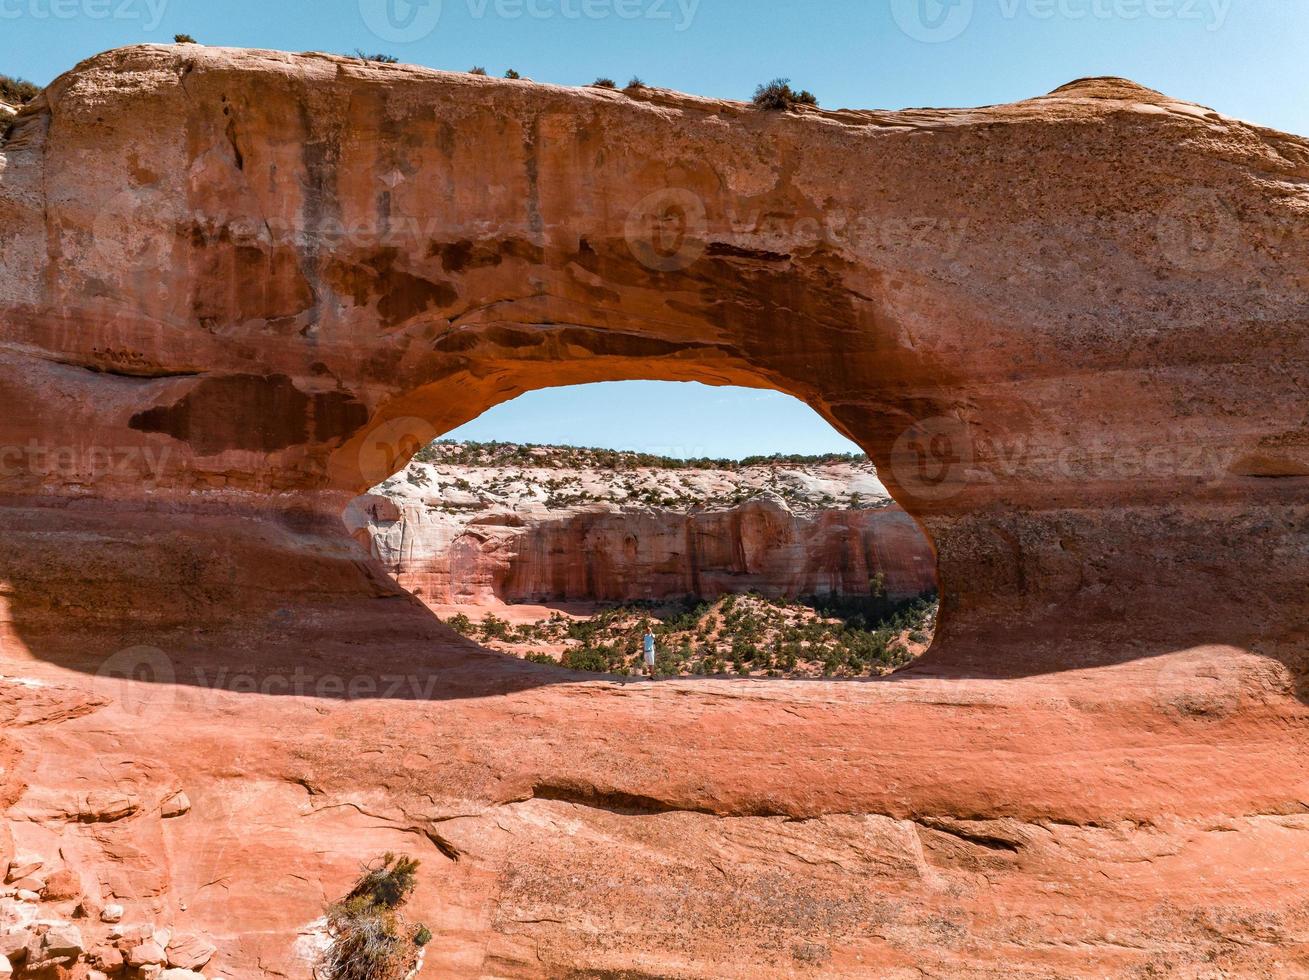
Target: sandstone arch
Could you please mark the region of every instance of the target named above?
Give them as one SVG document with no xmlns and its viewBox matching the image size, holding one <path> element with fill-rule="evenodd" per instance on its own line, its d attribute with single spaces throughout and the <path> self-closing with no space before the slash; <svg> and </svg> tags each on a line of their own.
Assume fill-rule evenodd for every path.
<svg viewBox="0 0 1309 980">
<path fill-rule="evenodd" d="M 1060 622 L 1146 615 L 1175 636 L 1200 624 L 1178 611 L 1200 595 L 1208 624 L 1249 619 L 1250 603 L 1226 584 L 1259 571 L 1272 599 L 1295 604 L 1302 568 L 1270 575 L 1261 554 L 1294 545 L 1292 511 L 1306 467 L 1302 410 L 1302 141 L 1238 123 L 1116 79 L 1085 80 L 1033 101 L 983 110 L 766 114 L 684 96 L 567 90 L 304 56 L 142 47 L 103 55 L 57 81 L 9 135 L 4 182 L 8 418 L 3 441 L 169 454 L 161 479 L 150 478 L 144 455 L 85 480 L 8 465 L 5 492 L 134 496 L 147 478 L 154 496 L 297 492 L 297 502 L 360 488 L 359 448 L 392 418 L 420 418 L 439 432 L 518 392 L 541 385 L 633 377 L 775 386 L 801 397 L 872 452 L 890 487 L 938 542 L 948 619 L 1040 618 L 1054 605 Z M 681 254 L 647 254 L 648 216 L 671 209 L 692 222 Z M 1226 526 L 1258 540 L 1217 543 Z"/>
<path fill-rule="evenodd" d="M 1303 707 L 1297 699 L 1309 579 L 1305 186 L 1309 145 L 1117 79 L 1086 79 L 1025 103 L 977 109 L 758 114 L 742 106 L 662 92 L 579 91 L 308 55 L 147 46 L 102 54 L 62 77 L 18 117 L 0 150 L 0 423 L 5 657 L 68 686 L 115 649 L 166 648 L 180 685 L 194 663 L 303 663 L 356 672 L 389 652 L 440 681 L 412 704 L 324 706 L 311 699 L 218 698 L 225 716 L 278 736 L 254 746 L 238 726 L 209 725 L 198 747 L 183 699 L 146 729 L 176 770 L 230 800 L 212 757 L 243 759 L 293 853 L 297 793 L 342 800 L 369 786 L 395 833 L 428 833 L 468 859 L 448 894 L 467 916 L 440 930 L 454 956 L 478 949 L 519 970 L 630 964 L 601 937 L 624 924 L 611 916 L 589 931 L 536 912 L 567 907 L 570 896 L 522 889 L 486 906 L 488 868 L 515 882 L 602 881 L 610 821 L 675 819 L 717 848 L 727 819 L 805 885 L 793 903 L 826 899 L 848 960 L 962 973 L 975 950 L 947 943 L 914 917 L 904 948 L 866 934 L 876 909 L 842 867 L 895 878 L 913 915 L 942 903 L 982 941 L 1049 970 L 1093 953 L 1104 970 L 1141 962 L 1195 924 L 1183 905 L 1223 899 L 1198 868 L 1223 867 L 1248 909 L 1285 911 L 1309 879 L 1303 849 L 1269 821 L 1304 809 Z M 936 541 L 945 612 L 933 661 L 895 684 L 745 694 L 727 709 L 703 690 L 639 700 L 599 685 L 552 691 L 530 665 L 503 666 L 449 640 L 361 560 L 336 519 L 380 443 L 417 446 L 406 426 L 447 428 L 531 386 L 632 377 L 768 386 L 798 395 L 871 452 L 894 493 Z M 746 959 L 804 945 L 804 925 L 739 903 L 773 879 L 742 870 L 744 885 L 694 878 L 708 904 L 686 913 L 706 929 L 688 949 L 642 936 L 647 962 L 723 976 L 732 937 L 763 936 Z M 691 253 L 646 248 L 639 218 L 654 193 L 689 221 Z M 30 747 L 93 782 L 85 757 L 118 750 L 104 730 L 74 722 L 75 738 Z M 531 828 L 562 806 L 578 821 L 568 876 Z M 833 877 L 797 864 L 782 818 L 815 821 Z M 1119 859 L 1138 861 L 1141 828 L 1178 860 L 1168 881 L 1120 875 Z M 1216 819 L 1277 860 L 1278 883 L 1210 838 Z M 533 846 L 502 852 L 479 822 L 495 811 Z M 569 738 L 599 728 L 637 732 L 631 747 L 601 750 Z M 1014 930 L 1014 906 L 1057 942 L 1033 951 Z M 1241 969 L 1287 964 L 1252 942 L 1232 953 Z M 523 911 L 513 927 L 485 918 L 490 907 Z M 241 940 L 243 963 L 269 952 L 258 937 Z M 1123 927 L 1142 951 L 1104 946 Z M 269 873 L 257 856 L 241 859 L 253 883 Z M 1044 886 L 1052 877 L 1075 884 L 1055 901 Z M 23 792 L 7 768 L 4 800 Z M 414 763 L 411 744 L 441 750 Z"/>
</svg>

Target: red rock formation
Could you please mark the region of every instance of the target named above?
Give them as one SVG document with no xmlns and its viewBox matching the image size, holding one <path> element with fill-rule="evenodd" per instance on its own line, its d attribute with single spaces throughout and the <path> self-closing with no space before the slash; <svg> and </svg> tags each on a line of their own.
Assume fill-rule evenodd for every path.
<svg viewBox="0 0 1309 980">
<path fill-rule="evenodd" d="M 758 113 L 744 106 L 654 91 L 572 90 L 349 60 L 183 46 L 114 51 L 77 66 L 20 113 L 0 151 L 0 659 L 0 749 L 0 787 L 18 852 L 67 861 L 98 902 L 215 942 L 212 972 L 306 974 L 312 921 L 372 852 L 421 852 L 428 869 L 412 910 L 433 927 L 427 976 L 557 976 L 593 971 L 724 977 L 963 975 L 1299 975 L 1307 973 L 1304 659 L 1309 557 L 1305 191 L 1309 144 L 1115 79 L 1083 80 L 1026 103 L 959 111 Z M 944 605 L 937 643 L 922 664 L 884 684 L 682 682 L 633 688 L 488 656 L 434 623 L 339 528 L 341 508 L 432 437 L 532 387 L 628 377 L 776 387 L 803 398 L 870 452 L 896 498 L 932 535 Z M 107 823 L 75 817 L 93 790 L 133 795 L 140 806 Z M 164 820 L 161 806 L 181 789 L 192 810 Z"/>
</svg>

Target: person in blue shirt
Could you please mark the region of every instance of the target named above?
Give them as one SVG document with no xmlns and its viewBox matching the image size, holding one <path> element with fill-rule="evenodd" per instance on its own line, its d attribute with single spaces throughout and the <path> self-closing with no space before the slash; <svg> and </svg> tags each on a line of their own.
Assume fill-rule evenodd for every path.
<svg viewBox="0 0 1309 980">
<path fill-rule="evenodd" d="M 655 679 L 656 653 L 656 639 L 647 622 L 646 631 L 643 640 L 643 649 L 644 665 L 647 673 L 651 680 Z"/>
</svg>

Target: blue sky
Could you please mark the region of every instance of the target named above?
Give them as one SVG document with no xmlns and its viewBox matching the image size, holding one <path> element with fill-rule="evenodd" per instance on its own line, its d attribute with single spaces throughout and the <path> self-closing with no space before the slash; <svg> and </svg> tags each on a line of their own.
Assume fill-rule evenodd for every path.
<svg viewBox="0 0 1309 980">
<path fill-rule="evenodd" d="M 735 458 L 776 453 L 860 452 L 859 447 L 843 437 L 803 402 L 779 392 L 730 387 L 710 387 L 696 383 L 638 381 L 605 383 L 537 390 L 493 408 L 474 421 L 450 433 L 450 438 L 581 445 L 640 451 L 681 458 L 702 456 Z"/>
<path fill-rule="evenodd" d="M 622 83 L 635 74 L 652 84 L 715 97 L 746 99 L 758 82 L 782 75 L 817 93 L 825 107 L 969 106 L 1009 101 L 1047 92 L 1079 76 L 1120 75 L 1227 114 L 1309 135 L 1309 0 L 426 0 L 412 6 L 407 0 L 0 0 L 0 71 L 44 84 L 77 61 L 106 48 L 190 33 L 203 43 L 297 50 L 387 52 L 403 61 L 459 71 L 480 64 L 496 75 L 511 67 L 537 80 L 579 85 L 607 75 Z M 475 422 L 479 437 L 524 438 L 527 431 L 574 433 L 569 441 L 601 445 L 699 446 L 718 456 L 770 451 L 823 451 L 847 445 L 811 411 L 783 395 L 742 392 L 732 404 L 730 390 L 630 385 L 531 393 Z"/>
</svg>

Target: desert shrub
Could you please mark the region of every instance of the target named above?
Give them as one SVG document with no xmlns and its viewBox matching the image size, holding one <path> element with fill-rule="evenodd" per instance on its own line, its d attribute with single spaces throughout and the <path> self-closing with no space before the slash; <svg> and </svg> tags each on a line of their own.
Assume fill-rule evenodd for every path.
<svg viewBox="0 0 1309 980">
<path fill-rule="evenodd" d="M 431 940 L 431 932 L 423 925 L 411 926 L 399 910 L 406 903 L 416 884 L 417 860 L 387 852 L 377 861 L 367 866 L 348 894 L 326 909 L 327 926 L 331 941 L 321 958 L 319 975 L 325 980 L 402 980 L 417 966 L 421 948 Z"/>
<path fill-rule="evenodd" d="M 473 66 L 469 71 L 470 74 L 481 76 L 486 76 L 489 74 L 484 66 Z"/>
<path fill-rule="evenodd" d="M 753 99 L 753 104 L 760 109 L 772 111 L 781 111 L 791 109 L 798 105 L 818 106 L 817 97 L 806 90 L 795 91 L 790 87 L 789 79 L 778 78 L 757 87 Z"/>
<path fill-rule="evenodd" d="M 0 75 L 0 100 L 14 105 L 24 105 L 32 101 L 41 91 L 40 87 L 26 80 Z"/>
<path fill-rule="evenodd" d="M 558 666 L 556 660 L 548 654 L 540 653 L 528 653 L 524 659 L 529 662 L 550 666 Z"/>
<path fill-rule="evenodd" d="M 461 634 L 467 636 L 471 636 L 476 628 L 471 619 L 463 613 L 459 613 L 446 620 L 446 624 Z"/>
<path fill-rule="evenodd" d="M 572 670 L 599 673 L 606 673 L 610 669 L 607 656 L 599 650 L 591 647 L 583 647 L 565 651 L 560 662 L 561 666 Z"/>
<path fill-rule="evenodd" d="M 512 80 L 516 80 L 521 78 L 521 75 L 514 69 L 510 68 L 505 73 L 504 78 Z"/>
<path fill-rule="evenodd" d="M 592 87 L 611 89 L 616 89 L 616 84 L 613 79 L 605 77 L 599 77 L 592 83 Z"/>
<path fill-rule="evenodd" d="M 194 37 L 184 33 L 174 34 L 174 42 L 178 44 L 194 44 L 198 43 Z"/>
<path fill-rule="evenodd" d="M 625 87 L 625 90 L 630 91 L 637 91 L 645 88 L 646 86 L 642 79 L 637 76 L 633 76 L 629 81 Z"/>
<path fill-rule="evenodd" d="M 384 64 L 394 64 L 398 63 L 398 58 L 384 53 L 377 53 L 369 54 L 361 49 L 356 49 L 355 55 L 360 61 Z"/>
<path fill-rule="evenodd" d="M 838 453 L 757 455 L 738 460 L 723 458 L 700 457 L 681 459 L 646 453 L 590 447 L 528 446 L 514 443 L 437 440 L 418 452 L 413 459 L 422 462 L 436 462 L 475 467 L 493 467 L 517 463 L 546 468 L 565 469 L 595 468 L 627 472 L 645 468 L 676 471 L 713 469 L 733 471 L 762 466 L 790 466 L 827 465 L 840 463 L 865 464 L 869 462 L 867 455 Z M 533 448 L 549 449 L 555 452 L 540 458 L 533 455 Z"/>
<path fill-rule="evenodd" d="M 365 867 L 364 872 L 343 901 L 349 901 L 361 898 L 366 899 L 369 905 L 396 908 L 406 901 L 416 885 L 416 873 L 420 862 L 403 855 L 395 855 L 388 852 L 377 862 Z"/>
<path fill-rule="evenodd" d="M 481 634 L 484 639 L 489 640 L 495 639 L 506 640 L 512 639 L 512 626 L 506 621 L 488 612 L 481 622 Z"/>
</svg>

